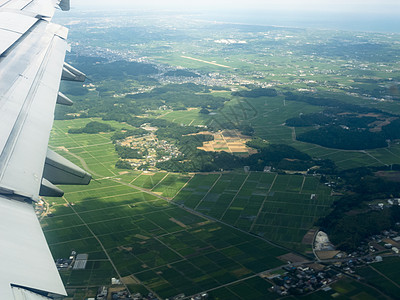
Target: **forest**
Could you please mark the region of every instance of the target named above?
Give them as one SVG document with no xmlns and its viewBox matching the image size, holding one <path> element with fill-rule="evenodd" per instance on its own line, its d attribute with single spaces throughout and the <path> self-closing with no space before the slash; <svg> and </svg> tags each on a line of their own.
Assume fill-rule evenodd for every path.
<svg viewBox="0 0 400 300">
<path fill-rule="evenodd" d="M 278 94 L 276 90 L 271 88 L 253 88 L 252 90 L 246 91 L 246 90 L 234 92 L 231 94 L 234 96 L 244 97 L 249 98 L 268 97 L 276 97 Z"/>
<path fill-rule="evenodd" d="M 214 96 L 210 94 L 210 87 L 202 85 L 197 85 L 190 83 L 185 84 L 170 84 L 162 87 L 158 87 L 149 92 L 137 94 L 129 94 L 125 97 L 132 100 L 133 104 L 146 109 L 158 109 L 160 106 L 165 105 L 174 110 L 185 110 L 190 107 L 194 107 L 205 108 L 213 110 L 222 108 L 225 102 L 229 100 L 228 98 Z"/>
<path fill-rule="evenodd" d="M 115 149 L 118 154 L 119 157 L 123 159 L 139 159 L 144 158 L 142 157 L 147 154 L 143 153 L 139 153 L 138 149 L 134 149 L 130 147 L 127 146 L 115 145 Z"/>
<path fill-rule="evenodd" d="M 99 81 L 108 79 L 119 80 L 125 80 L 130 77 L 145 76 L 156 74 L 160 73 L 159 72 L 155 65 L 148 63 L 120 60 L 116 61 L 108 61 L 107 59 L 96 57 L 76 56 L 78 57 L 73 57 L 74 63 L 79 65 L 80 70 L 89 76 L 93 81 Z"/>
<path fill-rule="evenodd" d="M 348 150 L 359 150 L 379 148 L 387 146 L 386 137 L 385 135 L 379 133 L 371 132 L 367 130 L 348 129 L 333 125 L 327 126 L 306 132 L 297 136 L 297 140 L 320 145 L 325 147 Z"/>
<path fill-rule="evenodd" d="M 326 110 L 320 113 L 302 114 L 297 117 L 287 119 L 285 123 L 287 126 L 294 127 L 303 127 L 321 125 L 319 126 L 330 125 L 341 125 L 346 126 L 352 128 L 364 129 L 368 129 L 370 124 L 371 124 L 379 119 L 374 116 L 360 116 L 356 114 L 347 113 L 342 115 L 336 113 L 332 110 Z"/>
<path fill-rule="evenodd" d="M 117 92 L 128 93 L 122 97 L 114 97 L 102 87 L 96 87 L 99 97 L 88 96 L 88 91 L 86 88 L 65 84 L 63 88 L 64 93 L 81 98 L 71 107 L 62 107 L 58 108 L 55 115 L 55 119 L 61 120 L 65 119 L 95 117 L 100 117 L 106 120 L 122 120 L 128 118 L 132 115 L 141 115 L 150 110 L 157 110 L 163 107 L 174 110 L 186 110 L 191 107 L 200 108 L 204 108 L 210 111 L 222 108 L 229 99 L 218 96 L 213 96 L 210 92 L 211 87 L 188 83 L 186 84 L 169 84 L 161 87 L 157 87 L 147 92 L 139 93 L 135 93 L 125 87 Z M 106 84 L 111 85 L 113 89 L 119 89 L 118 84 L 111 81 Z"/>
<path fill-rule="evenodd" d="M 400 221 L 400 206 L 387 207 L 383 209 L 374 209 L 367 206 L 371 201 L 380 200 L 384 202 L 389 198 L 400 197 L 400 182 L 386 180 L 376 175 L 376 171 L 381 171 L 400 170 L 400 165 L 389 166 L 350 169 L 335 174 L 342 179 L 341 188 L 347 190 L 346 194 L 334 202 L 331 213 L 317 222 L 321 229 L 327 232 L 332 242 L 341 250 L 350 252 L 355 250 L 367 238 L 384 230 L 394 228 L 396 223 Z"/>
<path fill-rule="evenodd" d="M 286 120 L 285 125 L 292 127 L 314 127 L 314 129 L 302 133 L 297 136 L 297 140 L 320 145 L 325 147 L 348 150 L 359 150 L 380 148 L 388 146 L 388 142 L 400 138 L 400 118 L 396 115 L 390 114 L 374 108 L 365 107 L 347 103 L 335 99 L 323 98 L 317 98 L 312 96 L 302 95 L 295 95 L 290 93 L 286 95 L 286 100 L 305 102 L 309 104 L 328 107 L 324 111 L 319 113 L 301 114 L 299 116 L 290 118 Z M 380 126 L 377 124 L 387 124 Z"/>
<path fill-rule="evenodd" d="M 339 99 L 329 98 L 321 95 L 317 97 L 315 95 L 306 93 L 299 93 L 287 92 L 284 94 L 287 101 L 295 101 L 307 103 L 307 104 L 316 106 L 323 107 L 335 108 L 337 114 L 341 112 L 344 113 L 357 113 L 362 114 L 373 113 L 391 115 L 378 109 L 345 102 Z"/>
<path fill-rule="evenodd" d="M 184 77 L 191 77 L 195 78 L 200 77 L 200 75 L 196 73 L 186 70 L 182 69 L 178 69 L 178 70 L 169 71 L 163 74 L 165 75 L 164 76 Z"/>
<path fill-rule="evenodd" d="M 115 131 L 115 130 L 111 125 L 100 122 L 94 121 L 87 123 L 84 127 L 80 128 L 72 128 L 68 130 L 68 133 L 73 134 L 79 134 L 83 133 L 92 134 L 97 134 L 101 132 L 108 132 Z"/>
<path fill-rule="evenodd" d="M 111 137 L 112 142 L 115 144 L 117 140 L 122 140 L 128 137 L 133 136 L 142 136 L 148 133 L 147 132 L 147 131 L 141 128 L 135 128 L 133 129 L 125 130 L 117 132 L 114 133 Z"/>
</svg>

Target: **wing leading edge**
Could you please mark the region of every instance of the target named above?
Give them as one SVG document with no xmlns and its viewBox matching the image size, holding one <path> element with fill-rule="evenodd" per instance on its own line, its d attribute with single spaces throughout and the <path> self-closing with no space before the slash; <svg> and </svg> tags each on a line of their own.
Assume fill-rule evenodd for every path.
<svg viewBox="0 0 400 300">
<path fill-rule="evenodd" d="M 56 103 L 69 105 L 73 103 L 58 91 L 61 79 L 84 81 L 84 75 L 69 65 L 64 65 L 65 53 L 67 49 L 67 29 L 50 22 L 57 5 L 63 10 L 69 10 L 69 0 L 0 0 L 0 178 L 0 262 L 0 291 L 1 299 L 20 299 L 22 294 L 27 299 L 34 299 L 34 293 L 66 295 L 65 290 L 57 270 L 31 203 L 41 196 L 60 196 L 64 193 L 53 184 L 89 184 L 91 176 L 83 170 L 48 149 L 48 141 L 53 122 L 54 111 Z M 72 78 L 64 78 L 66 70 L 71 74 Z"/>
</svg>

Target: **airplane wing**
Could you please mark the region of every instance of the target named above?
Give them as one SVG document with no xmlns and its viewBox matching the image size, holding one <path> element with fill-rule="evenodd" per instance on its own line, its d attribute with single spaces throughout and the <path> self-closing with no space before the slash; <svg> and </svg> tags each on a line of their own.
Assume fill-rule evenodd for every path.
<svg viewBox="0 0 400 300">
<path fill-rule="evenodd" d="M 88 184 L 92 177 L 83 170 L 48 149 L 48 141 L 53 122 L 55 103 L 69 105 L 73 103 L 59 91 L 60 80 L 84 81 L 85 77 L 81 72 L 64 63 L 65 54 L 68 47 L 66 40 L 68 30 L 63 27 L 50 22 L 57 6 L 64 10 L 69 10 L 69 0 L 0 0 L 0 298 L 6 300 L 13 299 L 42 299 L 50 293 L 58 295 L 67 295 L 59 275 L 32 205 L 41 196 L 62 196 L 63 192 L 54 184 Z"/>
</svg>

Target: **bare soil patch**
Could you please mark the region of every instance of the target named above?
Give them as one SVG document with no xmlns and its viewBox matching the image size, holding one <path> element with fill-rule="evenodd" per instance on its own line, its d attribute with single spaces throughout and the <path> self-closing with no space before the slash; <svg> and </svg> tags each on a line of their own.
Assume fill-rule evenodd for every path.
<svg viewBox="0 0 400 300">
<path fill-rule="evenodd" d="M 375 175 L 384 179 L 395 182 L 400 182 L 400 172 L 398 171 L 379 171 L 375 173 Z"/>
<path fill-rule="evenodd" d="M 213 141 L 204 142 L 202 147 L 198 147 L 198 149 L 210 152 L 210 151 L 219 152 L 223 151 L 234 154 L 237 153 L 239 154 L 250 155 L 257 152 L 256 150 L 246 146 L 246 142 L 252 139 L 250 138 L 252 137 L 243 135 L 236 130 L 223 130 L 225 131 L 220 131 L 216 133 L 206 132 L 201 132 L 198 134 L 209 134 L 213 135 L 214 139 Z"/>
<path fill-rule="evenodd" d="M 289 253 L 278 257 L 277 258 L 279 259 L 286 262 L 289 261 L 293 263 L 298 263 L 302 262 L 306 263 L 310 261 L 305 258 L 293 253 Z"/>
<path fill-rule="evenodd" d="M 316 229 L 310 229 L 304 236 L 302 240 L 302 244 L 312 245 L 311 244 L 313 243 L 315 234 L 318 230 Z"/>
<path fill-rule="evenodd" d="M 331 251 L 316 251 L 316 255 L 319 256 L 317 257 L 323 260 L 326 259 L 331 259 L 335 257 L 339 252 L 340 254 L 340 251 L 333 250 Z"/>
<path fill-rule="evenodd" d="M 168 219 L 181 227 L 186 228 L 188 227 L 183 223 L 179 221 L 174 218 L 173 218 Z"/>
</svg>

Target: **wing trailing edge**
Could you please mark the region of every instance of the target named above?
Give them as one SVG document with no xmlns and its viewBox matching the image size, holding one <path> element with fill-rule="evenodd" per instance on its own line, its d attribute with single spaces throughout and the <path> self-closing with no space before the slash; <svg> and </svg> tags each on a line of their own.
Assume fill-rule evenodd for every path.
<svg viewBox="0 0 400 300">
<path fill-rule="evenodd" d="M 54 184 L 71 185 L 88 185 L 91 179 L 91 175 L 82 169 L 63 157 L 52 150 L 48 149 L 44 168 L 43 177 L 50 181 L 50 182 Z"/>
<path fill-rule="evenodd" d="M 65 105 L 67 106 L 71 106 L 73 105 L 73 101 L 63 94 L 64 93 L 59 92 L 58 95 L 57 100 L 57 104 Z"/>
<path fill-rule="evenodd" d="M 72 81 L 83 82 L 86 80 L 86 75 L 72 66 L 66 63 L 64 63 L 62 76 L 62 80 L 68 81 Z"/>
<path fill-rule="evenodd" d="M 42 182 L 39 193 L 41 195 L 39 196 L 56 197 L 62 197 L 64 194 L 64 192 L 49 181 L 45 178 L 43 176 L 42 181 Z"/>
<path fill-rule="evenodd" d="M 83 73 L 64 63 L 65 56 L 68 46 L 66 41 L 68 29 L 50 22 L 57 5 L 63 10 L 70 10 L 70 0 L 0 0 L 0 186 L 0 300 L 27 299 L 31 300 L 46 299 L 49 293 L 56 295 L 66 295 L 65 289 L 57 270 L 32 204 L 39 199 L 39 195 L 62 196 L 63 192 L 54 184 L 88 184 L 91 178 L 89 174 L 54 152 L 48 149 L 48 142 L 53 121 L 56 104 L 72 105 L 72 101 L 58 91 L 61 78 L 82 82 L 86 77 Z"/>
</svg>

